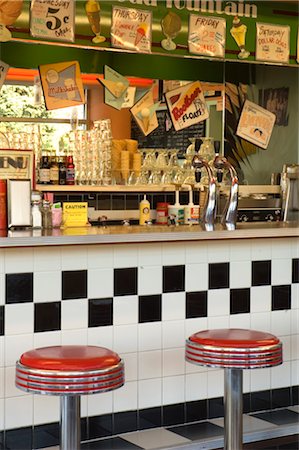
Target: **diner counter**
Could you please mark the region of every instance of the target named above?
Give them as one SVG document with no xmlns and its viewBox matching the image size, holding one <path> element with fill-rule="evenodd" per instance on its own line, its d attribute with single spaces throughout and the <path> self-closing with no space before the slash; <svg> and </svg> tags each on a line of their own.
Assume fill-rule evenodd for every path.
<svg viewBox="0 0 299 450">
<path fill-rule="evenodd" d="M 238 223 L 236 230 L 226 230 L 217 224 L 214 231 L 205 231 L 200 225 L 172 226 L 161 226 L 151 225 L 141 226 L 137 225 L 121 226 L 91 226 L 72 228 L 38 230 L 34 229 L 10 230 L 7 232 L 2 232 L 0 239 L 0 248 L 19 247 L 54 246 L 65 245 L 108 244 L 137 243 L 157 242 L 202 241 L 213 240 L 273 238 L 294 237 L 299 237 L 299 222 L 254 222 L 250 223 Z"/>
</svg>

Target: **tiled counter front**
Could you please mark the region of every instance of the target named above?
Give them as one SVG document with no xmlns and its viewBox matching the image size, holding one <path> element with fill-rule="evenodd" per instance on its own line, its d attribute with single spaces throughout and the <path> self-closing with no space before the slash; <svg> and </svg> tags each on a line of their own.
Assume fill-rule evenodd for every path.
<svg viewBox="0 0 299 450">
<path fill-rule="evenodd" d="M 30 447 L 33 435 L 33 448 L 38 448 L 38 432 L 53 430 L 53 445 L 57 440 L 57 423 L 59 419 L 59 398 L 25 394 L 14 387 L 15 362 L 21 353 L 34 347 L 64 344 L 87 344 L 105 346 L 117 351 L 125 360 L 126 382 L 124 387 L 114 392 L 82 398 L 82 417 L 83 437 L 87 439 L 155 426 L 175 424 L 222 415 L 223 371 L 192 366 L 184 362 L 184 339 L 196 331 L 208 328 L 243 327 L 272 332 L 282 339 L 284 347 L 284 364 L 276 368 L 244 372 L 245 411 L 266 409 L 298 403 L 299 365 L 299 241 L 295 238 L 178 243 L 72 246 L 0 250 L 1 321 L 1 401 L 0 421 L 7 440 L 19 433 L 24 447 Z"/>
</svg>

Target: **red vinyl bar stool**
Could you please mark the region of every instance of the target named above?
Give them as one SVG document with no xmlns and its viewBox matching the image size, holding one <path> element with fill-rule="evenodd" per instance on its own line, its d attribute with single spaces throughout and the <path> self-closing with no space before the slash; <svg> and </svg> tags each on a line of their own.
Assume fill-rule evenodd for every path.
<svg viewBox="0 0 299 450">
<path fill-rule="evenodd" d="M 61 450 L 80 450 L 80 396 L 105 392 L 120 388 L 124 383 L 124 363 L 118 354 L 106 348 L 94 346 L 74 345 L 65 345 L 39 348 L 28 351 L 22 354 L 16 365 L 16 387 L 24 391 L 36 394 L 60 396 L 60 434 Z"/>
<path fill-rule="evenodd" d="M 243 426 L 243 422 L 242 418 L 243 410 L 243 369 L 252 369 L 272 367 L 282 364 L 282 344 L 278 338 L 271 334 L 259 331 L 243 329 L 215 329 L 198 332 L 192 335 L 186 340 L 185 359 L 190 363 L 203 366 L 218 368 L 224 368 L 224 450 L 242 450 Z"/>
</svg>

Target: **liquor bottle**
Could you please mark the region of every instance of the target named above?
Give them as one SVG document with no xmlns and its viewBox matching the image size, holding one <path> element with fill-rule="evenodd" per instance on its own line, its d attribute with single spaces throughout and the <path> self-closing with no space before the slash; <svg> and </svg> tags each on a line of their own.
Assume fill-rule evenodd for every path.
<svg viewBox="0 0 299 450">
<path fill-rule="evenodd" d="M 70 155 L 68 157 L 67 155 L 66 173 L 66 184 L 69 185 L 74 185 L 75 183 L 75 167 L 73 161 L 73 157 L 74 156 Z"/>
<path fill-rule="evenodd" d="M 56 185 L 59 184 L 59 168 L 57 160 L 56 155 L 54 157 L 53 155 L 51 159 L 50 172 L 50 184 Z"/>
<path fill-rule="evenodd" d="M 64 159 L 65 158 L 61 158 L 58 164 L 59 170 L 59 185 L 66 185 L 66 165 Z"/>
<path fill-rule="evenodd" d="M 42 184 L 50 184 L 50 169 L 49 158 L 47 155 L 43 155 L 45 156 L 42 156 L 40 164 L 39 177 L 39 183 Z"/>
</svg>

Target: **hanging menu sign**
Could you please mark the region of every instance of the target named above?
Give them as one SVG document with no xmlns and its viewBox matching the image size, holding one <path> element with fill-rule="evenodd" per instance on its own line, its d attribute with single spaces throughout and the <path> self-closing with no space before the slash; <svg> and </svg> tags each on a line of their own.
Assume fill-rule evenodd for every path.
<svg viewBox="0 0 299 450">
<path fill-rule="evenodd" d="M 297 55 L 296 60 L 298 64 L 299 62 L 299 28 L 298 26 L 297 39 Z"/>
<path fill-rule="evenodd" d="M 290 45 L 290 26 L 268 24 L 264 23 L 256 23 L 256 60 L 262 61 L 266 61 L 284 63 L 289 63 Z"/>
<path fill-rule="evenodd" d="M 139 52 L 151 52 L 152 17 L 152 13 L 149 11 L 117 7 L 114 6 L 112 14 L 111 43 L 113 47 L 122 48 L 132 50 Z"/>
<path fill-rule="evenodd" d="M 49 0 L 31 0 L 30 19 L 30 32 L 32 36 L 44 39 L 48 39 L 73 42 L 74 38 L 75 10 L 75 0 L 57 0 L 53 1 Z"/>
<path fill-rule="evenodd" d="M 190 14 L 189 25 L 189 34 L 188 38 L 189 52 L 200 55 L 220 57 L 225 57 L 226 26 L 226 20 L 218 17 L 213 17 L 201 16 Z"/>
</svg>

